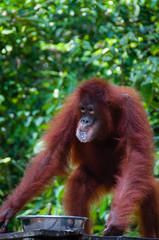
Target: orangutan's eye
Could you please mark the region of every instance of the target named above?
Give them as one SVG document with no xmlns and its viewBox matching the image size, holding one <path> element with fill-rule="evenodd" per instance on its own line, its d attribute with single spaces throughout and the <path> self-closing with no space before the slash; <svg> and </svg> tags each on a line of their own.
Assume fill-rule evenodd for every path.
<svg viewBox="0 0 159 240">
<path fill-rule="evenodd" d="M 92 116 L 94 113 L 94 112 L 93 108 L 91 108 L 90 107 L 89 112 Z"/>
<path fill-rule="evenodd" d="M 81 113 L 85 113 L 85 109 L 82 105 L 80 108 Z"/>
</svg>

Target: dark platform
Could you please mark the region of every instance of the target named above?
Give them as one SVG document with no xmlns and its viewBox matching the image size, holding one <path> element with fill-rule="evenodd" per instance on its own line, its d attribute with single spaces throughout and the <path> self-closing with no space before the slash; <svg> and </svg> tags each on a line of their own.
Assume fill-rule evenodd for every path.
<svg viewBox="0 0 159 240">
<path fill-rule="evenodd" d="M 65 239 L 70 239 L 74 240 L 81 239 L 82 235 L 81 232 L 75 231 L 76 232 L 70 231 L 72 232 L 68 231 L 62 232 L 61 231 L 43 230 L 35 230 L 37 231 L 23 232 L 18 232 L 8 233 L 0 234 L 0 240 L 12 239 L 23 240 L 32 240 L 37 239 L 41 240 L 48 239 L 56 239 L 60 240 Z"/>
<path fill-rule="evenodd" d="M 22 232 L 8 233 L 0 234 L 0 240 L 14 239 L 21 240 L 45 240 L 49 239 L 56 240 L 68 240 L 66 239 L 75 240 L 148 240 L 148 238 L 140 238 L 130 237 L 118 236 L 102 237 L 98 236 L 81 234 L 81 232 L 76 231 L 72 232 L 68 231 L 62 232 L 58 231 L 46 230 L 35 230 L 37 231 L 27 232 Z"/>
</svg>

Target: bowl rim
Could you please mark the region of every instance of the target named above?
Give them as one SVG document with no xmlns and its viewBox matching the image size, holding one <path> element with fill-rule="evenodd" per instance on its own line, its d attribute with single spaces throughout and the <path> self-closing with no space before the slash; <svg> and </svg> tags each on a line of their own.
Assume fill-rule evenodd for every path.
<svg viewBox="0 0 159 240">
<path fill-rule="evenodd" d="M 86 217 L 77 216 L 73 216 L 59 215 L 28 215 L 24 216 L 18 216 L 17 219 L 19 220 L 28 219 L 41 218 L 45 218 L 43 219 L 48 218 L 59 219 L 57 218 L 62 219 L 72 219 L 77 220 L 75 219 L 80 220 L 89 221 L 90 219 Z"/>
</svg>

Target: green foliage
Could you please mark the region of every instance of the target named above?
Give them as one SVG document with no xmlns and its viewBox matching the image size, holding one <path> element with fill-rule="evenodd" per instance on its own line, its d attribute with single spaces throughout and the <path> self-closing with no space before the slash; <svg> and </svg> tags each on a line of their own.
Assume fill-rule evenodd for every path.
<svg viewBox="0 0 159 240">
<path fill-rule="evenodd" d="M 0 80 L 1 87 L 0 92 L 0 129 L 1 133 L 0 160 L 0 195 L 3 200 L 14 188 L 22 176 L 27 163 L 35 153 L 41 149 L 41 145 L 37 145 L 41 135 L 47 128 L 47 123 L 60 108 L 64 97 L 72 91 L 80 81 L 95 76 L 105 78 L 112 83 L 119 85 L 133 86 L 141 92 L 144 100 L 144 104 L 150 118 L 150 122 L 155 132 L 155 141 L 157 149 L 155 175 L 159 176 L 159 67 L 159 45 L 158 41 L 159 31 L 158 0 L 116 0 L 112 1 L 82 0 L 52 0 L 48 1 L 40 0 L 1 0 L 0 5 Z M 54 191 L 49 186 L 42 195 L 36 198 L 24 208 L 21 214 L 49 214 L 62 214 L 61 201 L 64 189 L 63 179 L 58 178 L 55 182 Z M 92 217 L 96 224 L 93 229 L 98 233 L 103 230 L 104 222 L 110 207 L 110 196 L 102 201 L 98 207 L 92 209 Z M 129 235 L 137 235 L 136 230 L 132 230 Z"/>
</svg>

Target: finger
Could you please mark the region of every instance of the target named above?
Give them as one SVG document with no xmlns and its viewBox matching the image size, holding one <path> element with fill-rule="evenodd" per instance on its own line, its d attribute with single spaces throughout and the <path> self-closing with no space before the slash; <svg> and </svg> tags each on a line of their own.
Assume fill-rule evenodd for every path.
<svg viewBox="0 0 159 240">
<path fill-rule="evenodd" d="M 107 228 L 105 228 L 103 232 L 104 237 L 105 236 L 107 236 L 111 235 L 111 230 Z"/>
<path fill-rule="evenodd" d="M 119 236 L 123 235 L 123 230 L 119 229 L 114 226 L 110 226 L 109 228 L 104 229 L 103 234 L 105 236 Z"/>
<path fill-rule="evenodd" d="M 8 217 L 4 220 L 1 220 L 0 223 L 0 233 L 3 233 L 7 231 L 7 227 L 10 220 L 10 217 Z"/>
<path fill-rule="evenodd" d="M 6 219 L 4 223 L 1 227 L 0 229 L 0 233 L 4 233 L 8 231 L 7 227 L 9 222 L 9 219 Z"/>
<path fill-rule="evenodd" d="M 4 223 L 3 226 L 5 228 L 7 228 L 8 224 L 10 220 L 10 218 L 7 218 Z"/>
</svg>

